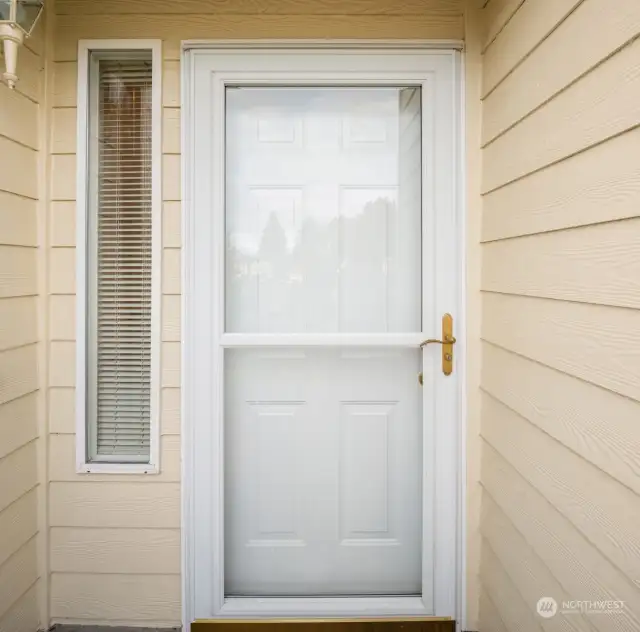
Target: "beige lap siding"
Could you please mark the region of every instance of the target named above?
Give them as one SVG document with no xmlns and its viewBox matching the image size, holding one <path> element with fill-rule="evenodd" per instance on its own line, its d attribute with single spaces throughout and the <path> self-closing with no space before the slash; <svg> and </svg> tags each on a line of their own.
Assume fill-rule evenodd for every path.
<svg viewBox="0 0 640 632">
<path fill-rule="evenodd" d="M 98 0 L 58 0 L 53 99 L 51 242 L 49 257 L 51 276 L 50 318 L 51 322 L 50 455 L 51 614 L 54 622 L 73 622 L 145 625 L 177 625 L 180 621 L 180 292 L 181 203 L 180 176 L 180 40 L 199 38 L 463 38 L 462 9 L 460 0 L 312 0 L 262 1 L 248 0 L 120 1 L 105 3 Z M 75 471 L 75 416 L 74 407 L 75 351 L 75 186 L 77 43 L 80 38 L 163 38 L 163 195 L 161 457 L 161 473 L 157 476 L 76 475 Z"/>
<path fill-rule="evenodd" d="M 640 343 L 640 164 L 636 158 L 640 139 L 640 4 L 635 0 L 490 0 L 484 10 L 483 101 L 482 345 L 482 537 L 480 631 L 568 629 L 610 632 L 640 630 L 640 532 L 640 370 L 638 362 Z M 619 615 L 559 615 L 545 622 L 535 612 L 536 601 L 544 595 L 561 600 L 624 600 L 626 609 Z"/>
<path fill-rule="evenodd" d="M 0 630 L 10 632 L 30 632 L 40 626 L 39 593 L 42 589 L 38 559 L 40 540 L 38 513 L 44 491 L 40 486 L 38 463 L 40 445 L 38 416 L 41 409 L 39 382 L 40 335 L 38 329 L 39 286 L 37 217 L 40 193 L 38 187 L 41 138 L 39 134 L 39 120 L 43 89 L 42 77 L 43 29 L 41 24 L 35 34 L 20 51 L 19 81 L 14 92 L 0 82 Z"/>
</svg>

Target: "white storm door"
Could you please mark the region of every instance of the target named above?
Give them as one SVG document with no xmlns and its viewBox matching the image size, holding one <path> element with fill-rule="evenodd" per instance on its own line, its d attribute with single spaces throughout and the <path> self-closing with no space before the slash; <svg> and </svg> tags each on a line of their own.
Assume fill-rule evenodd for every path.
<svg viewBox="0 0 640 632">
<path fill-rule="evenodd" d="M 193 419 L 193 471 L 196 528 L 193 553 L 196 617 L 348 612 L 348 601 L 366 598 L 368 613 L 455 615 L 455 487 L 448 476 L 455 467 L 452 434 L 437 436 L 436 421 L 452 424 L 451 387 L 439 370 L 440 350 L 419 348 L 421 340 L 439 335 L 441 313 L 455 310 L 455 267 L 438 268 L 453 240 L 453 220 L 437 218 L 454 207 L 450 172 L 454 165 L 451 126 L 453 55 L 404 56 L 412 71 L 402 73 L 403 56 L 375 59 L 397 70 L 364 72 L 373 60 L 345 53 L 330 57 L 315 51 L 295 62 L 283 55 L 194 54 L 192 168 L 186 180 L 193 188 L 192 254 L 187 253 L 186 317 L 193 326 L 186 395 Z M 309 66 L 309 72 L 292 70 L 288 65 Z M 325 63 L 335 70 L 318 72 Z"/>
</svg>

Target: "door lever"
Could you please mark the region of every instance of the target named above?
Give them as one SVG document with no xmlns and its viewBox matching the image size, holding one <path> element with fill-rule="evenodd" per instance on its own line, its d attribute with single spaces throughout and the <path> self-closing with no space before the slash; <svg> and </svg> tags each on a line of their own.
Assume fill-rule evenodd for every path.
<svg viewBox="0 0 640 632">
<path fill-rule="evenodd" d="M 457 341 L 453 333 L 453 319 L 450 313 L 445 313 L 442 318 L 442 339 L 427 339 L 418 345 L 422 348 L 430 344 L 440 344 L 442 347 L 442 368 L 443 374 L 447 376 L 451 374 L 453 370 L 453 346 Z M 422 373 L 418 379 L 422 385 Z"/>
</svg>

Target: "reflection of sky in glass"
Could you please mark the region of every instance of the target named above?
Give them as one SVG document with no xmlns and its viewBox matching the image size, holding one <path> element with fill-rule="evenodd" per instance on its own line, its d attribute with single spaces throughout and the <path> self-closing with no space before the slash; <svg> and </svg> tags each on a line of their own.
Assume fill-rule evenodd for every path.
<svg viewBox="0 0 640 632">
<path fill-rule="evenodd" d="M 384 88 L 241 88 L 227 91 L 226 231 L 227 235 L 227 299 L 244 312 L 257 311 L 260 323 L 246 327 L 262 330 L 280 329 L 282 317 L 308 331 L 301 304 L 322 295 L 338 316 L 347 298 L 340 298 L 346 287 L 370 287 L 369 297 L 363 290 L 361 299 L 377 310 L 375 292 L 389 301 L 387 286 L 406 264 L 419 271 L 420 209 L 420 101 L 418 89 Z M 411 242 L 401 254 L 400 241 Z M 263 319 L 259 310 L 267 310 Z"/>
<path fill-rule="evenodd" d="M 380 195 L 375 189 L 358 194 L 359 205 L 352 196 L 348 205 L 340 206 L 340 200 L 336 198 L 336 186 L 342 178 L 356 182 L 385 182 L 384 197 L 396 198 L 388 187 L 397 185 L 397 149 L 398 89 L 357 89 L 281 88 L 276 91 L 260 89 L 231 90 L 229 101 L 232 108 L 235 94 L 250 95 L 250 99 L 245 99 L 241 108 L 229 116 L 229 169 L 233 168 L 234 173 L 229 173 L 227 185 L 232 190 L 246 178 L 262 181 L 267 185 L 290 178 L 293 170 L 301 174 L 305 187 L 313 192 L 294 202 L 291 198 L 296 191 L 265 194 L 258 213 L 242 213 L 234 217 L 230 244 L 248 254 L 256 252 L 269 216 L 275 213 L 285 232 L 288 246 L 292 249 L 299 237 L 301 211 L 305 218 L 327 223 L 339 216 L 350 217 L 362 213 L 367 202 L 373 202 Z M 236 191 L 242 206 L 256 204 L 241 191 Z M 367 160 L 366 154 L 371 151 L 377 152 L 376 160 Z M 296 207 L 293 212 L 299 217 L 290 218 L 292 202 Z"/>
</svg>

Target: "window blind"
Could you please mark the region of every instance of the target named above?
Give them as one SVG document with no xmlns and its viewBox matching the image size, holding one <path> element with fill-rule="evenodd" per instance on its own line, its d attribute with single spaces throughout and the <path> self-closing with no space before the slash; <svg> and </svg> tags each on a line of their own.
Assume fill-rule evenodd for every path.
<svg viewBox="0 0 640 632">
<path fill-rule="evenodd" d="M 150 54 L 136 54 L 129 59 L 100 59 L 92 66 L 98 75 L 92 83 L 97 93 L 93 100 L 96 119 L 92 127 L 97 136 L 97 146 L 92 154 L 97 163 L 95 236 L 89 235 L 89 240 L 95 239 L 94 321 L 95 379 L 93 397 L 88 399 L 93 409 L 94 427 L 89 430 L 90 452 L 93 461 L 148 461 L 150 453 L 152 260 L 152 63 Z"/>
</svg>

